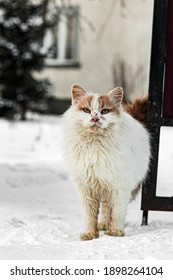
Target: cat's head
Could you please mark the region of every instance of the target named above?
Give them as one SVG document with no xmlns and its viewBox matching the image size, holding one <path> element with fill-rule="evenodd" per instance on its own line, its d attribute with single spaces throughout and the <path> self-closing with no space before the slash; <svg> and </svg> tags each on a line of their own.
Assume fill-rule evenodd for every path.
<svg viewBox="0 0 173 280">
<path fill-rule="evenodd" d="M 105 94 L 99 94 L 87 93 L 83 88 L 78 85 L 74 84 L 71 89 L 72 99 L 72 106 L 75 110 L 78 115 L 81 124 L 92 132 L 96 132 L 101 131 L 109 127 L 116 122 L 116 120 L 119 116 L 121 112 L 121 107 L 123 95 L 123 90 L 121 87 L 117 87 Z"/>
</svg>

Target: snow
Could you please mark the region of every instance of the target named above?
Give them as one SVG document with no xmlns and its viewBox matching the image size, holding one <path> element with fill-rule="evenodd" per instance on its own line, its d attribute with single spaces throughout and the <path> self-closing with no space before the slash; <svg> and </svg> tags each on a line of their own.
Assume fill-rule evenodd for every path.
<svg viewBox="0 0 173 280">
<path fill-rule="evenodd" d="M 79 236 L 84 229 L 84 223 L 78 195 L 69 177 L 62 159 L 61 138 L 62 132 L 61 117 L 46 117 L 35 115 L 30 115 L 28 122 L 9 122 L 0 118 L 0 129 L 1 133 L 0 144 L 0 259 L 24 259 L 41 260 L 46 259 L 77 260 L 81 259 L 90 260 L 96 259 L 101 260 L 118 259 L 116 260 L 167 259 L 173 259 L 173 213 L 165 212 L 149 212 L 149 225 L 141 227 L 142 212 L 140 209 L 140 195 L 130 204 L 126 218 L 125 237 L 113 237 L 105 236 L 102 232 L 100 238 L 89 241 L 80 241 Z M 158 186 L 159 190 L 164 192 L 165 195 L 170 192 L 172 177 L 172 172 L 173 150 L 170 142 L 173 137 L 173 132 L 172 128 L 163 128 L 162 132 Z M 166 174 L 164 170 L 166 162 L 167 163 Z"/>
<path fill-rule="evenodd" d="M 24 32 L 28 32 L 29 28 L 40 27 L 42 24 L 43 26 L 43 18 L 40 16 L 32 16 L 26 21 L 22 21 L 19 17 L 15 17 L 5 18 L 4 17 L 5 12 L 4 11 L 0 9 L 0 24 L 5 25 L 3 26 L 7 29 L 15 28 L 13 27 L 15 26 L 20 29 Z"/>
<path fill-rule="evenodd" d="M 1 42 L 1 46 L 5 47 L 6 48 L 10 51 L 11 51 L 11 53 L 14 57 L 18 57 L 19 55 L 19 51 L 16 45 L 10 42 Z"/>
<path fill-rule="evenodd" d="M 27 60 L 31 60 L 33 56 L 32 52 L 25 52 L 24 54 L 23 52 L 22 59 Z"/>
<path fill-rule="evenodd" d="M 28 24 L 31 26 L 35 26 L 33 27 L 37 26 L 41 26 L 43 23 L 43 18 L 38 16 L 34 16 L 32 17 L 28 20 Z"/>
<path fill-rule="evenodd" d="M 8 28 L 10 27 L 10 28 L 14 26 L 12 25 L 15 25 L 20 26 L 22 22 L 21 21 L 18 17 L 11 17 L 8 19 L 4 19 L 3 17 L 4 22 L 3 20 L 4 24 L 4 25 L 7 29 Z"/>
<path fill-rule="evenodd" d="M 42 25 L 43 23 L 43 18 L 39 16 L 33 16 L 29 18 L 26 22 L 24 22 L 18 17 L 11 17 L 8 19 L 4 19 L 4 14 L 2 10 L 0 10 L 0 23 L 4 25 L 5 28 L 11 28 L 15 25 L 19 28 L 24 32 L 28 31 L 29 27 L 38 27 Z"/>
</svg>

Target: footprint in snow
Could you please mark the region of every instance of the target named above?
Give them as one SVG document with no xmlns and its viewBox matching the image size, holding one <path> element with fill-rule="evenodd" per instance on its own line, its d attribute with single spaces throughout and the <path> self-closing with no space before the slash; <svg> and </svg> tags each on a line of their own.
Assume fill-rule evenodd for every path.
<svg viewBox="0 0 173 280">
<path fill-rule="evenodd" d="M 26 225 L 24 222 L 16 218 L 12 218 L 10 222 L 10 224 L 14 226 L 16 228 L 20 228 Z"/>
</svg>

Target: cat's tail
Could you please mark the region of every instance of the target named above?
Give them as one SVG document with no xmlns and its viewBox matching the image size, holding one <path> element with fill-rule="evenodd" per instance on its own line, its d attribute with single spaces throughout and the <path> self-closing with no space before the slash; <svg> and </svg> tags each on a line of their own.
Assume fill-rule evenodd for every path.
<svg viewBox="0 0 173 280">
<path fill-rule="evenodd" d="M 130 202 L 131 202 L 135 199 L 139 192 L 142 186 L 141 182 L 139 185 L 138 183 L 138 186 L 131 191 L 131 195 Z"/>
<path fill-rule="evenodd" d="M 146 95 L 145 97 L 136 99 L 133 103 L 129 104 L 124 104 L 123 106 L 125 111 L 130 114 L 130 115 L 136 119 L 146 127 L 147 121 L 147 112 L 148 102 L 148 98 Z"/>
</svg>

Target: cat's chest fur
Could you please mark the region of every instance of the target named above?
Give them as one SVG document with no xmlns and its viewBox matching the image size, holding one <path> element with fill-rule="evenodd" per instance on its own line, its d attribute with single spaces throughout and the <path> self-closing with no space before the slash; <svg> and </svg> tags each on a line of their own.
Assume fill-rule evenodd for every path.
<svg viewBox="0 0 173 280">
<path fill-rule="evenodd" d="M 94 189 L 97 183 L 104 186 L 114 183 L 115 178 L 122 177 L 122 173 L 125 168 L 124 163 L 126 161 L 122 161 L 123 152 L 120 145 L 114 135 L 103 135 L 88 133 L 83 132 L 83 133 L 76 135 L 76 139 L 74 139 L 74 145 L 71 145 L 71 149 L 70 154 L 73 154 L 72 159 L 71 165 L 71 169 L 74 174 L 77 181 L 82 181 L 82 185 L 87 186 L 94 186 Z"/>
</svg>

